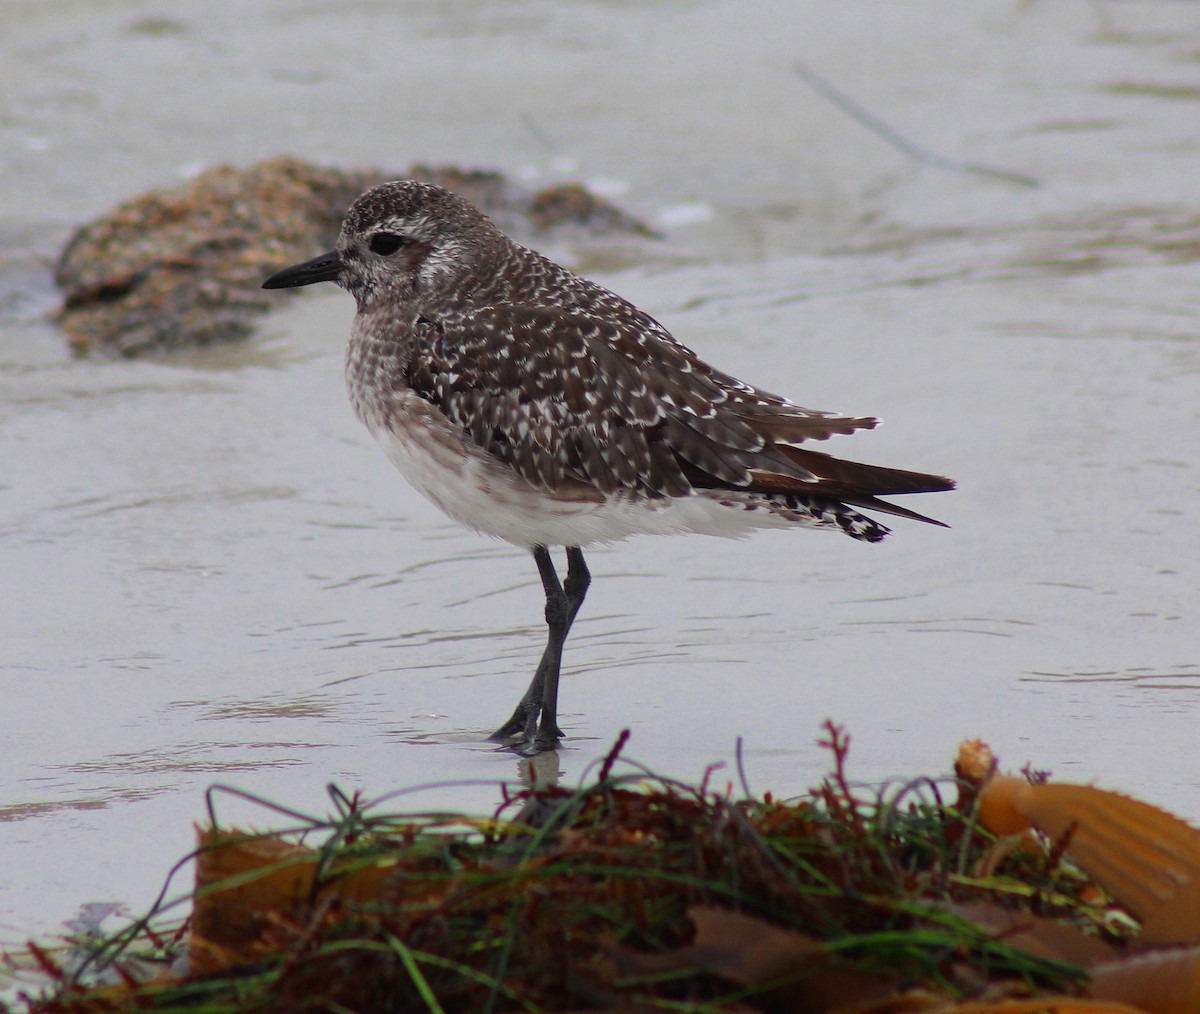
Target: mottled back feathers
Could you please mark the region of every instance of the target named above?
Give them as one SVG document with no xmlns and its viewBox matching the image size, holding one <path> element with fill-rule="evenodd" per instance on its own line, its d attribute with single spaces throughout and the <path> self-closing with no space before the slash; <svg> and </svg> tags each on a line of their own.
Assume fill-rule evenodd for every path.
<svg viewBox="0 0 1200 1014">
<path fill-rule="evenodd" d="M 877 420 L 810 410 L 743 383 L 709 366 L 651 317 L 614 294 L 508 239 L 474 208 L 438 187 L 404 181 L 377 188 L 360 199 L 348 214 L 337 251 L 345 270 L 337 280 L 355 294 L 365 325 L 356 329 L 356 341 L 388 340 L 399 360 L 393 377 L 439 409 L 466 438 L 516 470 L 532 487 L 550 493 L 583 482 L 606 496 L 623 491 L 648 498 L 683 497 L 699 490 L 734 490 L 832 499 L 925 520 L 929 519 L 875 499 L 876 495 L 946 490 L 954 484 L 942 477 L 848 462 L 798 445 L 875 426 Z"/>
</svg>

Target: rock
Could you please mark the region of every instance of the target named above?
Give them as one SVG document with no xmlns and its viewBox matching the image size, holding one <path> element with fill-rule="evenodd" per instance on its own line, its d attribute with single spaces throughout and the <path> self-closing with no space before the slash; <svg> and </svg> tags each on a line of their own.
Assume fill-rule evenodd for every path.
<svg viewBox="0 0 1200 1014">
<path fill-rule="evenodd" d="M 500 173 L 414 165 L 400 174 L 371 169 L 339 170 L 288 158 L 277 158 L 243 169 L 219 165 L 181 185 L 136 197 L 76 231 L 59 257 L 53 277 L 65 296 L 57 316 L 75 353 L 105 352 L 122 356 L 242 339 L 253 332 L 256 318 L 295 294 L 291 290 L 261 290 L 261 281 L 274 271 L 333 247 L 345 209 L 364 189 L 393 178 L 421 179 L 454 189 L 498 221 L 507 232 L 535 233 L 571 226 L 596 234 L 654 235 L 649 228 L 574 183 L 534 193 L 521 190 Z"/>
</svg>

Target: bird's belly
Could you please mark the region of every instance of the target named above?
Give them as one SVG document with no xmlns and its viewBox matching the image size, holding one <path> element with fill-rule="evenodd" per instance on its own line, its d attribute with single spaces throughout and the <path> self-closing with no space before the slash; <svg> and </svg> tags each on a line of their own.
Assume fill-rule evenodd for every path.
<svg viewBox="0 0 1200 1014">
<path fill-rule="evenodd" d="M 556 498 L 535 488 L 493 456 L 467 441 L 439 410 L 410 391 L 390 391 L 386 405 L 350 387 L 355 410 L 395 466 L 408 482 L 448 516 L 465 526 L 521 546 L 579 544 L 575 536 L 582 534 L 575 523 L 582 513 L 586 515 L 589 504 L 582 500 Z"/>
<path fill-rule="evenodd" d="M 505 463 L 465 439 L 438 409 L 410 391 L 391 392 L 385 410 L 373 399 L 351 396 L 357 413 L 406 480 L 448 516 L 467 527 L 520 546 L 582 546 L 622 540 L 634 535 L 695 533 L 737 538 L 764 527 L 826 527 L 822 523 L 778 506 L 751 493 L 695 493 L 686 497 L 652 498 L 630 490 L 606 496 L 589 489 L 551 493 L 532 486 Z"/>
</svg>

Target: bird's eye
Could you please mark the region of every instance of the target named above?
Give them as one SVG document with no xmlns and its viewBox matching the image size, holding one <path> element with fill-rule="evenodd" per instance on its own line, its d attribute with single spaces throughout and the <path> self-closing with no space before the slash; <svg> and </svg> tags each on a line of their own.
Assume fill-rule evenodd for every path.
<svg viewBox="0 0 1200 1014">
<path fill-rule="evenodd" d="M 406 237 L 391 233 L 382 232 L 372 236 L 369 242 L 369 247 L 372 252 L 384 256 L 393 254 L 408 242 Z"/>
</svg>

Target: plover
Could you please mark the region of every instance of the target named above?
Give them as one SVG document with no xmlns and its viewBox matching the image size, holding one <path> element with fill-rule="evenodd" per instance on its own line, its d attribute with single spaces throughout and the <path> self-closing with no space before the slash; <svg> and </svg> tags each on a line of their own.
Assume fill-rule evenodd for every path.
<svg viewBox="0 0 1200 1014">
<path fill-rule="evenodd" d="M 809 447 L 810 442 L 874 427 L 879 420 L 803 408 L 780 396 L 752 387 L 707 364 L 652 317 L 629 302 L 509 239 L 481 212 L 443 187 L 399 180 L 373 188 L 357 199 L 346 214 L 335 250 L 273 274 L 263 287 L 285 288 L 332 280 L 354 296 L 357 306 L 346 355 L 346 382 L 354 410 L 404 476 L 447 515 L 466 526 L 532 551 L 545 593 L 547 643 L 532 680 L 512 715 L 490 738 L 529 753 L 558 745 L 557 698 L 563 647 L 591 581 L 581 548 L 641 534 L 698 533 L 736 537 L 764 527 L 818 528 L 877 543 L 889 530 L 859 508 L 936 524 L 942 524 L 877 496 L 950 490 L 954 483 L 945 477 L 845 461 Z M 565 546 L 568 575 L 560 582 L 549 548 Z"/>
</svg>

